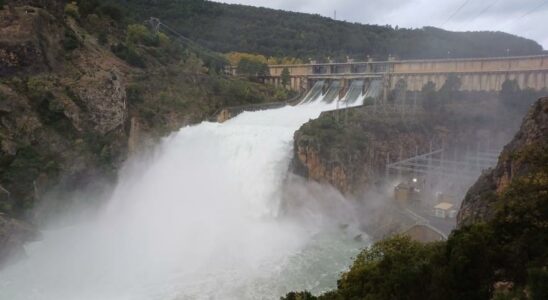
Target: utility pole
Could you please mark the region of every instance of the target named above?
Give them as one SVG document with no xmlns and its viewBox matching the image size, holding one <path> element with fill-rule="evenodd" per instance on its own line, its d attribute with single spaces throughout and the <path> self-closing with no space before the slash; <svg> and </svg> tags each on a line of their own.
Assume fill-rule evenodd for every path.
<svg viewBox="0 0 548 300">
<path fill-rule="evenodd" d="M 334 10 L 334 18 L 332 19 L 337 20 L 337 12 L 338 11 Z"/>
<path fill-rule="evenodd" d="M 152 32 L 155 34 L 157 34 L 159 32 L 159 28 L 161 24 L 160 20 L 159 19 L 154 17 L 150 17 L 150 18 L 148 22 L 151 27 Z"/>
</svg>

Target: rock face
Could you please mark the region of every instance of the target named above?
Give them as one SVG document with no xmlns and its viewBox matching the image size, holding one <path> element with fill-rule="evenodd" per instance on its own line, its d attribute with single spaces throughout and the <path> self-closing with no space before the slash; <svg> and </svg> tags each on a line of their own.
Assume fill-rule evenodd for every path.
<svg viewBox="0 0 548 300">
<path fill-rule="evenodd" d="M 538 165 L 538 162 L 527 159 L 527 153 L 531 151 L 545 151 L 548 147 L 548 98 L 542 98 L 532 107 L 523 121 L 520 129 L 513 139 L 504 149 L 499 158 L 497 166 L 492 170 L 483 175 L 468 192 L 463 202 L 457 217 L 458 226 L 462 227 L 473 223 L 490 221 L 494 217 L 500 196 L 506 189 L 513 179 L 526 176 Z"/>
<path fill-rule="evenodd" d="M 50 70 L 56 65 L 56 61 L 61 52 L 60 43 L 63 34 L 62 27 L 48 11 L 36 7 L 24 6 L 20 6 L 13 8 L 0 10 L 0 76 L 46 71 Z"/>
<path fill-rule="evenodd" d="M 127 136 L 125 129 L 128 114 L 125 75 L 130 68 L 111 53 L 98 47 L 92 39 L 85 40 L 85 32 L 73 21 L 64 19 L 58 10 L 63 8 L 62 1 L 10 1 L 10 8 L 0 10 L 0 75 L 4 79 L 0 85 L 0 184 L 10 191 L 12 196 L 10 201 L 1 201 L 0 210 L 22 213 L 54 186 L 64 187 L 68 190 L 85 186 L 86 179 L 106 172 L 124 159 Z M 63 45 L 69 35 L 73 44 L 70 48 Z"/>
<path fill-rule="evenodd" d="M 23 246 L 26 242 L 37 240 L 40 236 L 37 230 L 32 226 L 26 223 L 8 217 L 0 213 L 0 268 L 10 260 L 18 259 L 20 256 L 24 255 Z"/>
<path fill-rule="evenodd" d="M 385 178 L 387 163 L 397 161 L 427 152 L 431 149 L 452 148 L 462 145 L 475 145 L 476 140 L 486 140 L 490 138 L 495 143 L 495 136 L 500 135 L 499 139 L 504 140 L 505 131 L 511 131 L 513 127 L 503 128 L 496 134 L 496 122 L 487 118 L 467 115 L 463 112 L 447 114 L 451 117 L 420 112 L 413 116 L 406 116 L 393 112 L 374 112 L 372 107 L 352 108 L 345 112 L 327 112 L 322 114 L 320 118 L 303 125 L 294 135 L 294 171 L 298 174 L 316 181 L 329 183 L 344 193 L 356 193 L 374 186 Z"/>
<path fill-rule="evenodd" d="M 143 145 L 154 145 L 154 140 L 186 125 L 202 121 L 221 107 L 264 103 L 285 100 L 286 94 L 272 87 L 237 78 L 209 75 L 204 68 L 189 68 L 204 63 L 200 60 L 187 58 L 187 51 L 182 51 L 175 40 L 163 35 L 158 44 L 135 41 L 128 44 L 127 24 L 112 16 L 95 11 L 86 15 L 75 12 L 78 3 L 72 5 L 72 13 L 64 14 L 66 1 L 40 0 L 5 0 L 6 4 L 0 13 L 0 183 L 12 196 L 4 199 L 0 197 L 0 211 L 13 216 L 37 219 L 35 215 L 40 209 L 29 211 L 46 198 L 51 198 L 55 204 L 47 203 L 50 211 L 62 211 L 71 205 L 71 201 L 85 189 L 104 190 L 106 186 L 96 187 L 93 182 L 104 180 L 105 185 L 115 182 L 116 171 L 126 158 L 129 150 L 134 152 Z"/>
</svg>

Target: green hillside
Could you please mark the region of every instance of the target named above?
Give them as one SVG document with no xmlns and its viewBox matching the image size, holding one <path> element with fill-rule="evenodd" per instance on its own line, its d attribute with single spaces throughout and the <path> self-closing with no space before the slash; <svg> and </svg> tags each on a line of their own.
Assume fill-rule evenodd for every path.
<svg viewBox="0 0 548 300">
<path fill-rule="evenodd" d="M 129 11 L 132 18 L 142 22 L 153 15 L 188 37 L 213 50 L 225 53 L 232 51 L 258 53 L 270 56 L 288 56 L 306 59 L 331 57 L 342 58 L 350 55 L 356 58 L 363 58 L 367 55 L 385 59 L 389 53 L 404 58 L 446 58 L 449 51 L 451 57 L 464 57 L 505 56 L 509 48 L 512 55 L 540 54 L 544 51 L 539 44 L 531 40 L 500 32 L 449 32 L 441 29 L 430 27 L 419 29 L 397 29 L 389 26 L 367 25 L 338 21 L 317 15 L 299 13 L 240 5 L 231 5 L 200 0 L 114 0 Z"/>
</svg>

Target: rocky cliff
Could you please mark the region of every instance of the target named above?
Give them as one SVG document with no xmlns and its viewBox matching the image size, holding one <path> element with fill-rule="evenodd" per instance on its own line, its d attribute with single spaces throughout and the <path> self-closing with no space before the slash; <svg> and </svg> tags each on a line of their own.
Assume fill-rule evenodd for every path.
<svg viewBox="0 0 548 300">
<path fill-rule="evenodd" d="M 8 0 L 0 13 L 0 213 L 6 214 L 0 218 L 0 252 L 27 239 L 31 234 L 19 234 L 21 221 L 11 221 L 13 217 L 35 222 L 47 215 L 67 209 L 77 201 L 92 201 L 78 195 L 90 189 L 102 191 L 116 180 L 116 171 L 130 152 L 182 126 L 204 120 L 220 107 L 287 100 L 285 91 L 239 78 L 230 78 L 218 74 L 218 66 L 207 65 L 196 50 L 187 48 L 173 37 L 153 32 L 143 25 L 133 23 L 121 8 L 97 3 L 96 7 L 86 7 L 85 13 L 74 3 L 65 5 L 66 1 Z M 50 199 L 46 206 L 43 199 Z M 215 56 L 210 52 L 206 57 Z"/>
<path fill-rule="evenodd" d="M 508 193 L 510 183 L 525 180 L 524 185 L 528 185 L 527 181 L 537 182 L 541 186 L 548 187 L 548 181 L 546 177 L 548 165 L 548 98 L 542 98 L 532 107 L 524 119 L 520 129 L 511 142 L 505 147 L 500 156 L 496 167 L 483 175 L 468 192 L 463 202 L 458 215 L 458 223 L 460 227 L 480 222 L 487 222 L 493 219 L 497 211 L 504 203 L 505 197 Z"/>
<path fill-rule="evenodd" d="M 94 178 L 103 178 L 110 182 L 118 167 L 125 158 L 130 146 L 133 150 L 147 138 L 157 138 L 184 125 L 202 121 L 222 106 L 285 100 L 285 92 L 245 80 L 219 76 L 214 69 L 208 69 L 198 55 L 187 49 L 175 39 L 160 33 L 154 33 L 142 25 L 125 25 L 132 22 L 129 18 L 123 19 L 123 11 L 115 7 L 86 7 L 85 15 L 74 2 L 65 6 L 65 1 L 11 0 L 0 13 L 0 184 L 12 194 L 9 200 L 0 201 L 0 210 L 15 215 L 25 215 L 47 192 L 62 191 L 66 196 L 56 194 L 56 198 L 71 198 L 70 191 L 83 188 Z"/>
<path fill-rule="evenodd" d="M 127 100 L 126 93 L 127 75 L 132 69 L 111 53 L 97 44 L 74 20 L 61 18 L 42 8 L 30 6 L 15 6 L 19 2 L 12 2 L 9 9 L 0 11 L 0 74 L 2 79 L 0 83 L 0 162 L 2 166 L 0 173 L 0 182 L 11 194 L 10 201 L 2 201 L 2 210 L 19 214 L 32 206 L 34 201 L 62 180 L 64 186 L 79 186 L 84 178 L 103 173 L 101 161 L 115 164 L 123 158 L 126 135 L 124 127 L 127 121 Z M 66 45 L 68 40 L 75 44 L 70 47 Z"/>
<path fill-rule="evenodd" d="M 420 110 L 413 114 L 402 114 L 398 112 L 378 110 L 368 106 L 333 112 L 323 113 L 319 119 L 311 121 L 301 127 L 295 134 L 294 143 L 294 169 L 296 173 L 317 181 L 330 183 L 344 193 L 355 193 L 373 186 L 384 179 L 387 163 L 405 159 L 431 150 L 456 148 L 475 147 L 478 140 L 483 142 L 490 140 L 493 144 L 505 142 L 516 126 L 510 120 L 503 126 L 498 126 L 503 120 L 495 113 L 485 111 L 481 105 L 463 102 L 457 107 L 450 108 L 442 113 L 431 113 Z"/>
<path fill-rule="evenodd" d="M 548 294 L 548 235 L 548 97 L 539 100 L 531 107 L 518 132 L 510 143 L 505 147 L 495 168 L 484 175 L 468 193 L 459 214 L 459 227 L 450 234 L 448 240 L 422 244 L 401 236 L 397 236 L 377 242 L 360 253 L 348 271 L 343 274 L 337 282 L 337 289 L 316 297 L 307 292 L 291 293 L 282 299 L 499 299 L 546 299 Z"/>
</svg>

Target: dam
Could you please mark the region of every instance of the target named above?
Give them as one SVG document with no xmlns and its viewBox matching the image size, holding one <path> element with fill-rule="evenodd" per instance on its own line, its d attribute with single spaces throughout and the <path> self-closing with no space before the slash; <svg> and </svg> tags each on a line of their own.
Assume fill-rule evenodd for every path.
<svg viewBox="0 0 548 300">
<path fill-rule="evenodd" d="M 538 91 L 548 88 L 548 55 L 537 55 L 535 56 L 517 56 L 482 58 L 451 59 L 411 60 L 397 60 L 393 57 L 389 57 L 387 61 L 375 61 L 371 59 L 367 61 L 359 62 L 349 59 L 345 62 L 336 62 L 320 63 L 313 61 L 308 64 L 282 65 L 269 65 L 269 75 L 262 77 L 263 82 L 278 86 L 282 85 L 282 73 L 284 69 L 288 70 L 290 75 L 288 88 L 301 92 L 310 90 L 317 81 L 337 82 L 343 94 L 351 86 L 353 81 L 364 81 L 375 79 L 382 81 L 383 92 L 394 89 L 397 82 L 404 80 L 409 91 L 420 91 L 426 83 L 433 82 L 437 89 L 441 88 L 448 76 L 453 75 L 460 77 L 462 91 L 477 91 L 496 92 L 501 90 L 503 83 L 507 80 L 516 80 L 521 89 L 532 89 Z M 229 72 L 236 75 L 237 69 L 232 67 Z"/>
</svg>

